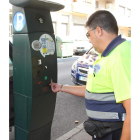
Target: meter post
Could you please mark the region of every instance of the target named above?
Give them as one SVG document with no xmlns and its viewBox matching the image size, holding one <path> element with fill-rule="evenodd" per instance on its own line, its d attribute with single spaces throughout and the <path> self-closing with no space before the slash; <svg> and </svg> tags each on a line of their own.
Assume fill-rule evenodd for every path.
<svg viewBox="0 0 140 140">
<path fill-rule="evenodd" d="M 12 0 L 8 1 L 13 5 L 13 64 L 13 69 L 14 109 L 14 114 L 15 136 L 15 140 L 51 140 L 51 127 L 55 108 L 56 98 L 56 94 L 51 91 L 50 85 L 52 77 L 54 82 L 57 82 L 57 64 L 56 45 L 54 32 L 51 18 L 50 11 L 57 11 L 63 9 L 64 5 L 54 2 L 50 0 Z M 42 90 L 45 88 L 47 90 Z"/>
</svg>

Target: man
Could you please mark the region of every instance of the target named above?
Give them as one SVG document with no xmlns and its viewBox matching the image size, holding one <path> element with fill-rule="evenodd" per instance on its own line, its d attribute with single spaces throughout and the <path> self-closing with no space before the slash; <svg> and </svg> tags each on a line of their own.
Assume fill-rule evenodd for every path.
<svg viewBox="0 0 140 140">
<path fill-rule="evenodd" d="M 130 130 L 131 112 L 130 108 L 131 100 L 131 71 L 130 73 L 131 65 L 131 47 L 130 42 L 126 41 L 127 40 L 121 38 L 121 35 L 118 36 L 118 28 L 116 20 L 113 15 L 109 12 L 104 10 L 99 10 L 91 15 L 86 23 L 86 27 L 88 31 L 87 36 L 97 52 L 99 53 L 99 57 L 93 65 L 95 69 L 89 69 L 87 82 L 86 86 L 66 86 L 51 82 L 51 87 L 53 92 L 57 92 L 61 91 L 72 94 L 78 96 L 85 97 L 86 111 L 88 116 L 90 120 L 100 122 L 107 122 L 113 124 L 115 129 L 116 122 L 123 122 L 123 127 L 109 133 L 102 137 L 100 140 L 130 140 Z M 92 140 L 98 140 L 95 135 Z"/>
</svg>

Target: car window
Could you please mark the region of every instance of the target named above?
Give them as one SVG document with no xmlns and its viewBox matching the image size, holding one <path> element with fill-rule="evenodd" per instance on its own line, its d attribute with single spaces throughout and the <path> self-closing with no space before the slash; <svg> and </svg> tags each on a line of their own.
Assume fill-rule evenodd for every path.
<svg viewBox="0 0 140 140">
<path fill-rule="evenodd" d="M 88 53 L 88 54 L 93 55 L 95 54 L 95 51 L 93 47 Z"/>
</svg>

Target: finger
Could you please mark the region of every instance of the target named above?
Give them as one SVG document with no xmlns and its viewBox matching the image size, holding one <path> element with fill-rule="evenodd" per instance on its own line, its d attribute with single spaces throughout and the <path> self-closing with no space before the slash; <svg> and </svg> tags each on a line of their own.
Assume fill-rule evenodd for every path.
<svg viewBox="0 0 140 140">
<path fill-rule="evenodd" d="M 52 86 L 52 80 L 51 83 L 48 85 Z"/>
<path fill-rule="evenodd" d="M 51 87 L 54 83 L 51 81 L 50 85 L 51 83 Z"/>
</svg>

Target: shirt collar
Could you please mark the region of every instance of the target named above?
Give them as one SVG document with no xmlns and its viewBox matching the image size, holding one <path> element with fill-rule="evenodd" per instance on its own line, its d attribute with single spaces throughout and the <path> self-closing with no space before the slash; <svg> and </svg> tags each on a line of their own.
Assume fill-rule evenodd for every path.
<svg viewBox="0 0 140 140">
<path fill-rule="evenodd" d="M 112 40 L 103 52 L 101 56 L 102 56 L 106 57 L 113 49 L 126 40 L 126 39 L 121 38 L 121 35 L 118 36 Z"/>
</svg>

